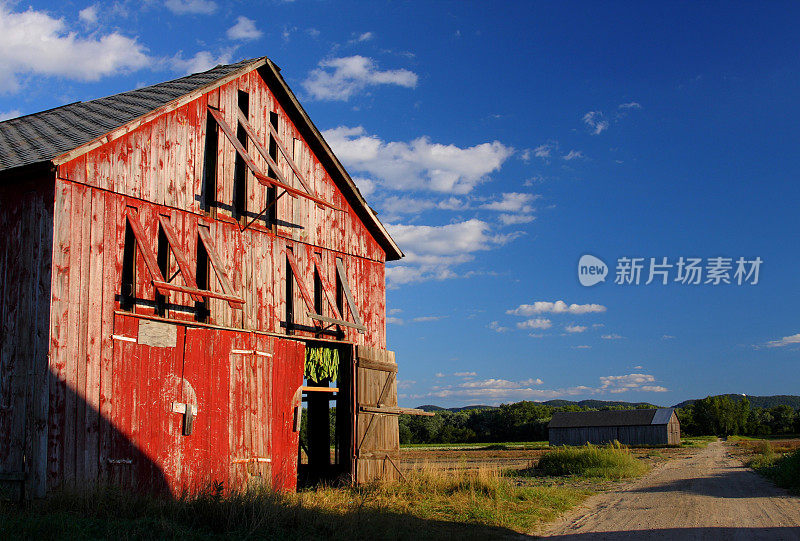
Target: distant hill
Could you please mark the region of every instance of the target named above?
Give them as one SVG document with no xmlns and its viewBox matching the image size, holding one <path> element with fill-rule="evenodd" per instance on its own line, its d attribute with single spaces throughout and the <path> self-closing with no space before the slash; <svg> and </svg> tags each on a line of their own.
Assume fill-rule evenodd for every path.
<svg viewBox="0 0 800 541">
<path fill-rule="evenodd" d="M 537 403 L 554 407 L 576 406 L 586 408 L 598 409 L 621 406 L 634 408 L 641 407 L 660 407 L 646 402 L 638 402 L 587 400 L 576 401 L 555 399 Z M 748 396 L 752 407 L 768 409 L 780 405 L 788 405 L 794 409 L 800 409 L 800 396 L 794 395 Z M 497 407 L 485 405 L 472 405 L 461 407 L 445 408 L 434 405 L 422 405 L 417 408 L 430 412 L 445 411 L 457 412 L 469 410 L 495 409 Z M 698 398 L 681 402 L 671 407 L 681 408 L 694 403 Z M 737 394 L 721 395 L 728 396 L 736 400 L 740 400 L 742 395 Z"/>
<path fill-rule="evenodd" d="M 800 409 L 800 396 L 794 395 L 751 396 L 747 395 L 748 400 L 750 401 L 751 407 L 768 409 L 780 405 L 787 405 L 795 409 Z M 692 404 L 699 399 L 687 400 L 675 405 L 676 408 L 681 408 Z M 741 400 L 744 395 L 737 394 L 717 395 L 720 396 L 727 396 L 734 400 Z"/>
</svg>

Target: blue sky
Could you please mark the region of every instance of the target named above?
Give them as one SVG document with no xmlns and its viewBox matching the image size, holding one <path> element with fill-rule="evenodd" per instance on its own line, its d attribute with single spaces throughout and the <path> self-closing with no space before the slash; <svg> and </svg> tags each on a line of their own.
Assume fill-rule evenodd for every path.
<svg viewBox="0 0 800 541">
<path fill-rule="evenodd" d="M 800 7 L 792 3 L 696 3 L 494 2 L 226 2 L 206 0 L 149 0 L 142 2 L 0 2 L 0 117 L 7 118 L 151 84 L 223 63 L 267 54 L 271 57 L 408 256 L 388 270 L 389 347 L 398 353 L 401 405 L 437 404 L 445 406 L 557 398 L 647 401 L 663 405 L 715 393 L 800 394 L 799 242 L 800 42 L 796 28 Z M 671 264 L 689 258 L 732 258 L 731 284 L 681 284 L 673 267 L 667 284 L 645 283 L 651 257 Z M 609 266 L 609 279 L 590 288 L 579 285 L 577 263 L 584 253 L 599 257 Z M 614 284 L 617 261 L 624 257 L 645 259 L 641 284 Z M 758 283 L 737 285 L 733 273 L 738 258 L 762 260 Z"/>
</svg>

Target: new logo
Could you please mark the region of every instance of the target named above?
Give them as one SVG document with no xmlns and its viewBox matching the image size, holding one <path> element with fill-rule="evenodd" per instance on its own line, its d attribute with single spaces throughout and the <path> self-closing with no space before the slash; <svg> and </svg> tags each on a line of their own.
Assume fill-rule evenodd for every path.
<svg viewBox="0 0 800 541">
<path fill-rule="evenodd" d="M 582 286 L 589 287 L 601 282 L 605 281 L 608 273 L 608 267 L 600 258 L 587 254 L 580 257 L 578 265 L 578 277 Z"/>
</svg>

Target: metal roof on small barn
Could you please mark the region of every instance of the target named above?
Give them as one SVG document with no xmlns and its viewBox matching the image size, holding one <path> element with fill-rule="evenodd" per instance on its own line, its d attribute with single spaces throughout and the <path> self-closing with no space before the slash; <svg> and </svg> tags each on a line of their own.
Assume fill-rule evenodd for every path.
<svg viewBox="0 0 800 541">
<path fill-rule="evenodd" d="M 579 412 L 555 412 L 552 419 L 547 428 L 572 428 L 587 427 L 620 426 L 667 425 L 673 412 L 673 408 L 616 410 Z"/>
<path fill-rule="evenodd" d="M 252 63 L 258 59 L 249 59 L 234 64 L 218 66 L 210 70 L 143 88 L 85 102 L 77 102 L 52 109 L 0 122 L 0 171 L 51 160 L 176 99 L 210 84 Z"/>
</svg>

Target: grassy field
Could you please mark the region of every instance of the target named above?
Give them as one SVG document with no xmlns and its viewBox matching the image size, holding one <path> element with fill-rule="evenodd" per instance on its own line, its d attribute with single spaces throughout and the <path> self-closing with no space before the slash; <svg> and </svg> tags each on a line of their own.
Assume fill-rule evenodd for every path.
<svg viewBox="0 0 800 541">
<path fill-rule="evenodd" d="M 424 464 L 405 474 L 406 481 L 377 483 L 361 487 L 321 487 L 284 495 L 265 491 L 225 496 L 212 492 L 178 501 L 136 496 L 112 490 L 85 496 L 62 494 L 20 508 L 16 504 L 0 503 L 0 539 L 284 539 L 288 540 L 343 539 L 454 539 L 517 538 L 584 501 L 590 494 L 613 487 L 616 479 L 639 475 L 648 469 L 644 458 L 638 460 L 624 447 L 605 447 L 560 448 L 544 451 L 529 451 L 535 456 L 553 456 L 552 463 L 560 466 L 559 476 L 550 475 L 553 471 L 536 467 L 537 457 L 524 469 L 482 466 L 475 469 L 459 470 Z"/>
<path fill-rule="evenodd" d="M 429 450 L 454 449 L 475 450 L 531 450 L 546 449 L 550 446 L 547 441 L 533 441 L 531 442 L 514 442 L 492 443 L 459 443 L 437 444 L 404 444 L 400 447 L 404 449 Z"/>
<path fill-rule="evenodd" d="M 709 443 L 718 439 L 716 436 L 694 436 L 690 437 L 683 437 L 681 440 L 681 447 L 688 448 L 703 448 L 707 447 Z"/>
</svg>

